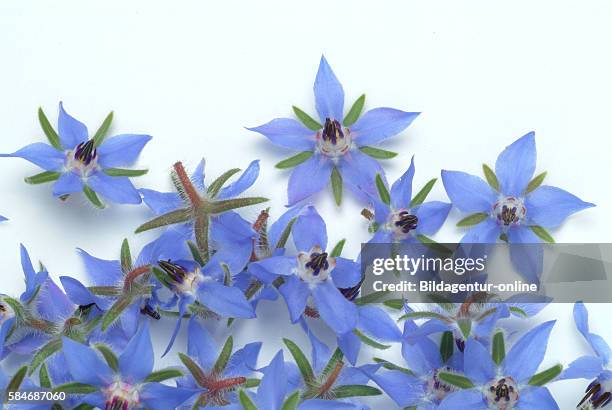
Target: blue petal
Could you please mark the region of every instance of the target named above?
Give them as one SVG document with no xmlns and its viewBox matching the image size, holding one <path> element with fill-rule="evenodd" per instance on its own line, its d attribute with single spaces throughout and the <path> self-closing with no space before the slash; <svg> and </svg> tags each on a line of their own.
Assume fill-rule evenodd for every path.
<svg viewBox="0 0 612 410">
<path fill-rule="evenodd" d="M 314 91 L 317 111 L 322 122 L 327 118 L 334 119 L 340 121 L 343 119 L 344 93 L 342 86 L 335 75 L 324 56 L 322 56 L 320 62 L 313 89 Z"/>
<path fill-rule="evenodd" d="M 225 374 L 233 376 L 247 376 L 251 375 L 256 367 L 259 354 L 261 350 L 262 344 L 261 342 L 255 342 L 244 345 L 244 347 L 234 352 L 231 356 L 226 367 Z"/>
<path fill-rule="evenodd" d="M 369 196 L 378 197 L 378 191 L 376 187 L 375 180 L 376 175 L 379 174 L 385 181 L 385 173 L 378 161 L 357 149 L 353 149 L 346 153 L 337 165 L 345 183 L 359 196 L 359 192 L 363 191 L 366 195 L 362 195 L 359 200 L 364 201 Z"/>
<path fill-rule="evenodd" d="M 148 135 L 124 134 L 105 139 L 103 143 L 97 149 L 99 157 L 98 161 L 101 166 L 105 168 L 111 168 L 132 165 L 137 159 L 145 145 L 150 141 L 152 137 Z"/>
<path fill-rule="evenodd" d="M 402 355 L 409 368 L 420 375 L 424 375 L 429 374 L 432 370 L 441 366 L 442 364 L 438 347 L 435 344 L 432 340 L 426 337 L 420 337 L 416 339 L 414 344 L 406 343 L 402 343 Z"/>
<path fill-rule="evenodd" d="M 303 209 L 303 207 L 299 206 L 294 207 L 290 208 L 284 213 L 274 222 L 269 226 L 268 233 L 268 240 L 271 248 L 276 248 L 282 234 L 288 225 L 291 220 L 299 215 Z"/>
<path fill-rule="evenodd" d="M 54 183 L 53 188 L 53 195 L 56 197 L 83 191 L 83 182 L 81 177 L 74 173 L 70 171 L 67 172 L 62 174 L 58 180 Z"/>
<path fill-rule="evenodd" d="M 38 314 L 45 319 L 55 322 L 60 322 L 71 316 L 76 307 L 72 304 L 66 295 L 56 284 L 50 277 L 47 277 L 41 287 L 41 289 L 35 300 Z"/>
<path fill-rule="evenodd" d="M 255 160 L 250 163 L 248 167 L 241 175 L 236 181 L 225 187 L 221 189 L 217 197 L 219 199 L 227 199 L 235 197 L 239 195 L 245 191 L 253 185 L 257 179 L 259 175 L 260 168 L 259 164 L 259 160 Z"/>
<path fill-rule="evenodd" d="M 345 298 L 333 284 L 330 279 L 314 287 L 312 291 L 313 299 L 316 307 L 321 317 L 332 329 L 336 334 L 340 335 L 353 330 L 357 323 L 357 311 L 356 306 Z"/>
<path fill-rule="evenodd" d="M 309 206 L 304 212 L 295 222 L 293 226 L 293 240 L 298 251 L 310 251 L 313 247 L 318 246 L 325 250 L 327 246 L 327 233 L 325 223 L 321 217 L 313 206 Z"/>
<path fill-rule="evenodd" d="M 438 231 L 445 221 L 451 209 L 451 204 L 438 201 L 433 201 L 424 203 L 413 208 L 412 213 L 418 218 L 418 222 L 416 230 L 417 234 L 432 235 Z"/>
<path fill-rule="evenodd" d="M 465 390 L 461 390 L 450 394 L 441 402 L 437 409 L 438 410 L 463 410 L 467 409 L 474 410 L 485 410 L 488 408 L 483 399 L 483 395 L 480 391 L 473 389 L 467 389 Z"/>
<path fill-rule="evenodd" d="M 301 320 L 300 323 L 302 327 L 307 334 L 312 347 L 311 354 L 311 360 L 313 368 L 316 373 L 322 372 L 325 366 L 328 362 L 332 354 L 329 347 L 319 339 L 316 336 L 308 327 L 305 320 Z"/>
<path fill-rule="evenodd" d="M 368 373 L 368 376 L 400 407 L 405 407 L 419 404 L 426 396 L 425 386 L 422 380 L 415 377 L 399 371 L 386 371 L 380 374 Z"/>
<path fill-rule="evenodd" d="M 134 383 L 142 382 L 152 371 L 154 363 L 154 357 L 153 348 L 149 331 L 148 321 L 144 321 L 134 336 L 130 341 L 123 352 L 119 357 L 119 369 L 124 380 Z"/>
<path fill-rule="evenodd" d="M 357 361 L 361 346 L 361 339 L 357 335 L 352 332 L 348 332 L 338 336 L 337 341 L 338 346 L 348 361 L 354 366 Z"/>
<path fill-rule="evenodd" d="M 287 386 L 287 375 L 285 369 L 283 354 L 281 349 L 274 357 L 264 371 L 264 375 L 258 388 L 256 401 L 259 408 L 264 409 L 271 409 L 276 410 L 281 408 L 286 394 Z"/>
<path fill-rule="evenodd" d="M 490 212 L 497 199 L 497 195 L 489 185 L 480 178 L 460 171 L 451 171 L 443 170 L 441 174 L 445 189 L 453 205 L 463 212 L 473 213 L 476 212 Z"/>
<path fill-rule="evenodd" d="M 507 196 L 522 196 L 535 171 L 536 163 L 536 157 L 535 136 L 534 132 L 530 132 L 517 140 L 509 146 L 498 156 L 495 167 L 495 172 L 500 184 L 500 191 Z"/>
<path fill-rule="evenodd" d="M 309 286 L 294 275 L 291 276 L 287 277 L 284 284 L 280 286 L 279 291 L 285 300 L 289 311 L 292 323 L 296 323 L 300 318 L 304 312 L 310 292 Z"/>
<path fill-rule="evenodd" d="M 119 261 L 113 260 L 105 260 L 94 257 L 82 249 L 77 249 L 85 265 L 85 269 L 92 280 L 94 286 L 109 286 L 118 285 L 119 281 L 121 281 L 123 277 L 123 273 Z"/>
<path fill-rule="evenodd" d="M 249 272 L 266 283 L 270 283 L 276 279 L 278 275 L 286 276 L 293 275 L 295 269 L 297 265 L 295 257 L 277 256 L 272 256 L 274 257 L 267 258 L 260 261 L 249 263 Z"/>
<path fill-rule="evenodd" d="M 401 132 L 409 126 L 412 122 L 421 113 L 413 112 L 405 112 L 400 110 L 389 108 L 376 108 L 367 112 L 357 120 L 357 121 L 350 129 L 355 142 L 359 146 L 367 146 L 376 144 L 384 140 Z"/>
<path fill-rule="evenodd" d="M 41 284 L 35 284 L 36 273 L 34 269 L 28 252 L 24 245 L 20 243 L 20 256 L 22 269 L 24 273 L 25 280 L 26 286 L 26 290 L 31 290 L 35 289 L 35 287 Z M 24 301 L 24 299 L 21 300 Z"/>
<path fill-rule="evenodd" d="M 176 408 L 186 401 L 191 397 L 199 392 L 195 390 L 172 387 L 159 383 L 147 383 L 142 386 L 139 396 L 146 408 L 154 410 L 164 410 Z"/>
<path fill-rule="evenodd" d="M 11 154 L 0 154 L 0 158 L 5 157 L 16 157 L 24 159 L 42 168 L 47 171 L 58 171 L 62 169 L 64 164 L 65 156 L 62 152 L 45 143 L 33 143 L 22 148 Z"/>
<path fill-rule="evenodd" d="M 486 219 L 470 229 L 463 237 L 461 240 L 461 243 L 478 243 L 493 244 L 497 242 L 498 237 L 501 232 L 500 228 L 496 221 L 491 218 Z"/>
<path fill-rule="evenodd" d="M 505 374 L 513 377 L 519 384 L 533 376 L 543 360 L 546 351 L 549 335 L 556 321 L 552 320 L 544 323 L 534 328 L 528 332 L 516 342 L 506 356 L 502 365 Z"/>
<path fill-rule="evenodd" d="M 183 206 L 183 202 L 178 194 L 174 193 L 164 193 L 148 189 L 141 189 L 138 191 L 142 194 L 142 198 L 144 202 L 156 215 L 160 215 L 180 208 Z"/>
<path fill-rule="evenodd" d="M 105 198 L 113 202 L 121 204 L 140 204 L 142 200 L 138 191 L 133 185 L 128 177 L 111 177 L 101 172 L 99 172 L 88 178 L 88 184 L 94 191 L 100 194 Z"/>
<path fill-rule="evenodd" d="M 100 298 L 92 294 L 90 290 L 77 280 L 68 276 L 61 276 L 59 279 L 71 302 L 77 305 L 82 306 L 88 305 L 94 302 L 100 309 L 104 310 L 110 306 L 107 300 Z"/>
<path fill-rule="evenodd" d="M 358 308 L 359 320 L 359 327 L 370 335 L 382 340 L 398 342 L 401 340 L 402 333 L 393 319 L 392 320 L 386 312 L 380 308 L 375 306 L 363 306 Z"/>
<path fill-rule="evenodd" d="M 559 188 L 551 186 L 541 186 L 526 197 L 525 204 L 529 221 L 537 225 L 547 228 L 554 228 L 560 225 L 567 217 L 576 212 L 595 206 L 594 204 L 585 202 L 568 192 Z"/>
<path fill-rule="evenodd" d="M 192 182 L 200 191 L 204 191 L 206 188 L 204 180 L 205 178 L 205 161 L 206 160 L 202 159 L 194 171 L 191 177 Z"/>
<path fill-rule="evenodd" d="M 333 165 L 332 161 L 328 158 L 316 152 L 312 157 L 303 163 L 295 167 L 290 176 L 288 186 L 288 205 L 293 206 L 298 202 L 324 189 L 329 183 Z"/>
<path fill-rule="evenodd" d="M 361 272 L 359 264 L 345 258 L 340 257 L 336 257 L 336 266 L 331 273 L 331 276 L 335 286 L 342 289 L 354 287 L 361 281 Z"/>
<path fill-rule="evenodd" d="M 508 239 L 510 243 L 510 256 L 512 264 L 519 274 L 531 283 L 538 283 L 543 270 L 543 245 L 540 244 L 541 240 L 535 235 L 531 229 L 523 226 L 511 227 L 507 232 Z"/>
<path fill-rule="evenodd" d="M 59 105 L 58 132 L 61 144 L 66 149 L 72 150 L 80 143 L 89 139 L 87 127 L 82 123 L 71 116 L 64 110 L 62 101 Z"/>
<path fill-rule="evenodd" d="M 252 306 L 246 299 L 245 295 L 237 288 L 223 285 L 213 280 L 203 282 L 198 289 L 198 301 L 216 313 L 224 317 L 245 318 L 253 318 L 256 316 Z"/>
<path fill-rule="evenodd" d="M 0 359 L 3 358 L 4 352 L 5 347 L 6 349 L 6 342 L 5 344 L 6 337 L 10 330 L 11 330 L 14 323 L 16 319 L 15 317 L 11 317 L 4 322 L 0 327 Z M 5 387 L 0 381 L 0 390 L 4 389 Z M 1 369 L 0 372 L 1 375 Z"/>
<path fill-rule="evenodd" d="M 521 389 L 521 395 L 518 404 L 521 410 L 559 410 L 559 407 L 547 388 L 543 387 L 535 387 L 529 386 Z"/>
<path fill-rule="evenodd" d="M 374 210 L 374 219 L 379 225 L 384 224 L 388 221 L 391 210 L 390 206 L 386 204 L 381 201 L 378 194 L 374 196 L 370 196 L 370 202 Z"/>
<path fill-rule="evenodd" d="M 188 354 L 197 359 L 200 366 L 205 370 L 212 369 L 216 361 L 218 353 L 218 349 L 215 341 L 207 330 L 194 320 L 190 320 L 188 330 Z"/>
<path fill-rule="evenodd" d="M 210 230 L 210 240 L 216 252 L 202 271 L 216 270 L 220 271 L 221 263 L 228 265 L 231 272 L 241 272 L 247 264 L 253 252 L 253 240 L 256 235 L 249 222 L 245 220 L 238 214 L 234 212 L 227 212 L 212 218 Z"/>
<path fill-rule="evenodd" d="M 592 379 L 598 376 L 604 369 L 602 360 L 600 357 L 592 356 L 582 356 L 569 364 L 563 371 L 559 378 L 560 380 L 573 379 Z"/>
<path fill-rule="evenodd" d="M 415 172 L 414 161 L 414 156 L 412 156 L 410 165 L 407 171 L 397 180 L 393 184 L 390 191 L 391 201 L 391 206 L 395 209 L 409 208 L 409 205 L 412 198 L 412 185 Z"/>
<path fill-rule="evenodd" d="M 260 133 L 269 139 L 275 145 L 291 149 L 305 151 L 310 151 L 314 150 L 315 144 L 315 132 L 306 128 L 299 122 L 293 119 L 283 118 L 278 118 L 258 127 L 248 128 L 248 130 Z"/>
<path fill-rule="evenodd" d="M 180 330 L 183 319 L 182 318 L 185 314 L 187 310 L 188 305 L 191 303 L 193 298 L 188 298 L 182 297 L 179 302 L 178 317 L 172 334 L 169 342 L 167 346 L 162 355 L 162 357 L 166 356 L 169 352 L 173 345 Z"/>
<path fill-rule="evenodd" d="M 582 302 L 578 302 L 574 305 L 573 314 L 575 323 L 577 328 L 591 346 L 593 350 L 603 361 L 606 366 L 610 362 L 612 357 L 612 352 L 609 346 L 602 337 L 589 331 L 588 316 L 588 312 L 585 306 Z"/>
<path fill-rule="evenodd" d="M 363 410 L 363 407 L 350 403 L 330 400 L 318 399 L 309 399 L 300 403 L 296 410 Z"/>
<path fill-rule="evenodd" d="M 75 381 L 96 386 L 104 386 L 111 382 L 113 376 L 113 372 L 105 362 L 89 347 L 74 341 L 71 338 L 63 337 L 63 351 L 65 355 L 67 365 L 70 372 Z"/>
<path fill-rule="evenodd" d="M 496 367 L 489 352 L 480 342 L 470 338 L 466 343 L 464 353 L 464 371 L 467 377 L 478 384 L 483 384 L 491 380 L 495 377 L 495 371 Z"/>
</svg>

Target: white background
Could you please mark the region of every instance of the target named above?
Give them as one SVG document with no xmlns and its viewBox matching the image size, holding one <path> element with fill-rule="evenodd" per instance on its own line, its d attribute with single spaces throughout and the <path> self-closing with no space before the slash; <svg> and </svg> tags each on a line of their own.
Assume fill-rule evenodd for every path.
<svg viewBox="0 0 612 410">
<path fill-rule="evenodd" d="M 324 53 L 344 86 L 348 107 L 363 91 L 367 94 L 366 109 L 382 105 L 423 113 L 409 129 L 383 146 L 401 154 L 384 165 L 392 182 L 407 168 L 411 155 L 416 154 L 415 190 L 446 167 L 478 174 L 483 161 L 493 165 L 498 152 L 528 131 L 536 130 L 539 172 L 548 170 L 547 181 L 599 206 L 570 217 L 553 235 L 560 242 L 607 242 L 612 228 L 610 186 L 612 63 L 610 52 L 612 3 L 604 1 L 517 1 L 510 3 L 483 1 L 400 2 L 320 1 L 297 2 L 275 1 L 240 2 L 234 1 L 133 2 L 108 1 L 4 2 L 0 5 L 0 152 L 10 152 L 26 144 L 44 140 L 35 115 L 41 105 L 55 125 L 58 100 L 63 100 L 68 111 L 95 131 L 110 109 L 115 111 L 114 133 L 149 133 L 155 137 L 143 153 L 141 164 L 152 170 L 136 182 L 142 187 L 170 190 L 168 174 L 173 161 L 182 160 L 193 169 L 201 157 L 206 157 L 209 179 L 232 167 L 245 167 L 252 159 L 261 158 L 261 176 L 249 194 L 270 197 L 275 217 L 284 209 L 288 172 L 276 170 L 273 165 L 291 154 L 270 144 L 262 137 L 243 129 L 282 116 L 290 116 L 292 103 L 314 114 L 312 86 L 320 56 Z M 40 171 L 21 160 L 0 160 L 0 213 L 12 219 L 0 227 L 1 292 L 18 295 L 23 287 L 17 244 L 25 243 L 35 260 L 43 260 L 54 278 L 66 274 L 86 278 L 74 248 L 81 247 L 102 258 L 117 258 L 121 239 L 129 236 L 134 250 L 154 236 L 131 234 L 150 215 L 145 207 L 115 206 L 99 212 L 78 197 L 63 203 L 51 198 L 51 186 L 26 186 L 21 179 Z M 289 326 L 284 306 L 267 303 L 259 307 L 259 320 L 234 324 L 239 344 L 255 338 L 265 340 L 260 363 L 265 364 L 280 347 L 281 336 L 303 340 L 299 328 Z M 345 255 L 354 256 L 368 236 L 360 205 L 348 198 L 339 210 L 333 205 L 329 191 L 313 199 L 328 222 L 331 243 L 348 237 Z M 566 363 L 590 351 L 574 329 L 570 305 L 550 306 L 530 323 L 557 318 L 545 364 Z M 552 389 L 562 409 L 574 409 L 587 381 L 555 383 Z M 591 327 L 612 341 L 608 305 L 590 306 Z M 463 232 L 453 225 L 461 216 L 453 210 L 446 225 L 435 238 L 441 241 L 457 241 Z M 156 325 L 157 349 L 167 338 L 167 326 Z M 446 200 L 442 184 L 438 182 L 429 199 Z M 374 408 L 395 408 L 392 403 L 374 400 Z M 245 210 L 244 217 L 254 219 L 257 209 Z M 218 329 L 215 334 L 220 342 L 226 335 Z"/>
</svg>

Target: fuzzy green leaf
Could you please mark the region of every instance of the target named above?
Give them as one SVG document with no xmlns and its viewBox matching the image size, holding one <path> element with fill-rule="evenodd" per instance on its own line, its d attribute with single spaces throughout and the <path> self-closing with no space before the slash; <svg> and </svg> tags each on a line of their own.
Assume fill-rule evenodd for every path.
<svg viewBox="0 0 612 410">
<path fill-rule="evenodd" d="M 377 349 L 381 350 L 385 350 L 391 347 L 392 346 L 388 345 L 382 344 L 372 339 L 360 331 L 354 328 L 353 332 L 363 343 Z"/>
<path fill-rule="evenodd" d="M 489 216 L 487 213 L 481 212 L 479 213 L 475 213 L 468 216 L 459 221 L 457 224 L 458 227 L 465 227 L 474 225 L 478 224 L 484 220 Z"/>
<path fill-rule="evenodd" d="M 182 353 L 178 353 L 179 357 L 181 361 L 190 372 L 196 381 L 206 380 L 206 376 L 207 377 L 200 367 L 188 356 Z"/>
<path fill-rule="evenodd" d="M 377 174 L 376 177 L 375 181 L 379 196 L 382 202 L 388 205 L 390 204 L 390 195 L 388 190 L 380 174 Z"/>
<path fill-rule="evenodd" d="M 144 382 L 162 382 L 171 379 L 181 377 L 184 375 L 180 370 L 171 368 L 159 370 L 151 373 L 145 378 Z"/>
<path fill-rule="evenodd" d="M 116 371 L 119 369 L 118 361 L 117 357 L 110 347 L 100 343 L 93 345 L 102 355 L 110 368 Z"/>
<path fill-rule="evenodd" d="M 58 180 L 62 174 L 58 172 L 46 171 L 30 177 L 24 178 L 24 181 L 29 184 L 35 185 L 40 184 L 51 182 Z"/>
<path fill-rule="evenodd" d="M 103 332 L 106 331 L 109 326 L 116 321 L 123 311 L 131 304 L 133 299 L 131 295 L 121 295 L 104 315 L 102 321 L 102 326 L 101 328 Z"/>
<path fill-rule="evenodd" d="M 50 341 L 45 345 L 38 350 L 34 356 L 31 361 L 29 370 L 28 375 L 32 375 L 39 366 L 45 362 L 45 360 L 55 353 L 62 349 L 62 338 L 55 338 Z"/>
<path fill-rule="evenodd" d="M 233 348 L 233 337 L 229 336 L 226 341 L 218 358 L 214 366 L 214 371 L 216 374 L 220 374 L 224 371 L 231 356 Z"/>
<path fill-rule="evenodd" d="M 482 165 L 483 171 L 483 172 L 488 183 L 494 190 L 499 191 L 499 182 L 494 172 L 488 165 L 484 164 Z"/>
<path fill-rule="evenodd" d="M 359 118 L 363 109 L 365 101 L 366 95 L 362 94 L 353 104 L 345 117 L 343 121 L 343 125 L 348 127 L 354 124 Z"/>
<path fill-rule="evenodd" d="M 346 240 L 347 239 L 342 239 L 337 243 L 330 254 L 331 257 L 336 257 L 340 256 L 344 247 Z"/>
<path fill-rule="evenodd" d="M 102 143 L 104 140 L 112 122 L 113 118 L 113 112 L 111 111 L 107 116 L 99 128 L 96 132 L 93 137 L 94 145 L 95 147 L 99 147 Z"/>
<path fill-rule="evenodd" d="M 322 377 L 326 377 L 336 366 L 339 362 L 343 361 L 344 355 L 341 349 L 340 348 L 336 348 L 334 352 L 328 361 L 328 362 L 323 370 L 321 374 Z"/>
<path fill-rule="evenodd" d="M 397 320 L 400 321 L 409 319 L 413 320 L 418 319 L 437 319 L 444 322 L 448 323 L 450 319 L 440 314 L 435 312 L 423 311 L 418 312 L 411 312 L 403 315 Z"/>
<path fill-rule="evenodd" d="M 534 226 L 536 225 L 532 226 L 528 226 L 538 237 L 546 242 L 551 243 L 555 243 L 554 239 L 546 229 L 540 226 Z"/>
<path fill-rule="evenodd" d="M 452 356 L 454 352 L 454 344 L 455 342 L 453 334 L 451 331 L 445 331 L 442 336 L 440 343 L 440 352 L 442 360 L 445 364 Z"/>
<path fill-rule="evenodd" d="M 43 110 L 40 107 L 38 111 L 38 116 L 41 127 L 49 142 L 53 147 L 59 150 L 63 151 L 60 140 L 58 135 L 50 123 Z"/>
<path fill-rule="evenodd" d="M 518 314 L 526 318 L 528 315 L 523 309 L 516 307 L 509 307 L 509 309 L 510 311 Z"/>
<path fill-rule="evenodd" d="M 536 374 L 529 380 L 528 384 L 532 386 L 543 386 L 557 377 L 563 370 L 563 366 L 559 364 L 552 367 Z"/>
<path fill-rule="evenodd" d="M 312 151 L 303 151 L 293 156 L 279 162 L 275 166 L 276 168 L 281 169 L 285 169 L 292 168 L 304 162 L 314 155 Z"/>
<path fill-rule="evenodd" d="M 332 390 L 333 397 L 337 398 L 362 397 L 367 396 L 375 396 L 383 394 L 380 390 L 374 387 L 365 385 L 343 385 L 336 387 Z"/>
<path fill-rule="evenodd" d="M 525 192 L 527 194 L 533 191 L 539 187 L 543 182 L 546 176 L 547 176 L 547 172 L 542 172 L 531 180 L 528 185 Z"/>
<path fill-rule="evenodd" d="M 426 199 L 433 187 L 437 181 L 437 178 L 433 178 L 425 184 L 425 185 L 412 199 L 410 203 L 411 208 L 419 205 L 423 203 Z"/>
<path fill-rule="evenodd" d="M 384 302 L 383 299 L 390 294 L 390 291 L 377 291 L 361 297 L 354 300 L 355 305 L 363 305 L 367 304 Z"/>
<path fill-rule="evenodd" d="M 385 369 L 399 371 L 412 376 L 415 376 L 415 373 L 408 369 L 394 364 L 384 359 L 373 357 L 373 361 L 382 365 Z"/>
<path fill-rule="evenodd" d="M 439 372 L 438 377 L 443 381 L 454 386 L 464 389 L 473 388 L 474 386 L 471 380 L 463 376 L 457 374 L 445 372 Z"/>
<path fill-rule="evenodd" d="M 258 410 L 257 406 L 256 406 L 252 400 L 244 390 L 240 390 L 239 395 L 239 399 L 242 406 L 244 410 Z"/>
<path fill-rule="evenodd" d="M 363 146 L 359 148 L 361 151 L 367 155 L 376 159 L 390 159 L 395 157 L 399 154 L 398 153 L 391 151 L 381 149 L 368 146 Z"/>
<path fill-rule="evenodd" d="M 105 174 L 112 177 L 137 177 L 145 175 L 149 172 L 147 169 L 142 170 L 134 169 L 109 168 L 104 169 Z"/>
<path fill-rule="evenodd" d="M 281 410 L 296 410 L 298 405 L 300 402 L 300 391 L 296 390 L 286 399 L 281 408 Z"/>
<path fill-rule="evenodd" d="M 83 192 L 87 199 L 95 206 L 100 209 L 102 209 L 105 207 L 104 205 L 97 195 L 89 186 L 85 185 L 83 188 Z"/>
<path fill-rule="evenodd" d="M 505 357 L 505 346 L 504 335 L 501 331 L 497 331 L 494 335 L 492 342 L 492 359 L 497 365 L 501 364 Z"/>
<path fill-rule="evenodd" d="M 122 272 L 127 273 L 133 270 L 132 265 L 132 258 L 130 249 L 129 244 L 127 238 L 122 241 L 122 243 L 120 256 Z"/>
<path fill-rule="evenodd" d="M 248 197 L 246 198 L 237 198 L 213 202 L 211 206 L 210 213 L 213 214 L 218 214 L 226 212 L 230 210 L 236 209 L 248 206 L 254 205 L 268 201 L 268 198 L 258 197 Z"/>
<path fill-rule="evenodd" d="M 309 362 L 304 354 L 300 348 L 292 341 L 288 339 L 284 338 L 283 340 L 285 344 L 289 350 L 295 361 L 299 369 L 303 379 L 306 385 L 309 385 L 315 378 L 313 370 Z"/>
<path fill-rule="evenodd" d="M 91 385 L 75 382 L 66 383 L 61 385 L 56 386 L 53 390 L 53 392 L 63 392 L 69 394 L 87 394 L 96 392 L 99 389 L 96 387 Z"/>
<path fill-rule="evenodd" d="M 187 208 L 172 211 L 153 219 L 147 222 L 136 229 L 135 233 L 139 233 L 165 226 L 174 224 L 187 222 L 191 217 L 191 210 Z"/>
<path fill-rule="evenodd" d="M 7 392 L 12 391 L 18 391 L 28 371 L 28 365 L 21 367 L 14 375 L 8 384 L 6 390 Z"/>
<path fill-rule="evenodd" d="M 207 190 L 207 192 L 211 198 L 215 198 L 217 196 L 221 189 L 230 178 L 237 173 L 242 170 L 238 168 L 234 168 L 227 171 L 220 176 L 211 183 Z"/>
<path fill-rule="evenodd" d="M 293 110 L 298 119 L 309 129 L 315 131 L 316 131 L 322 128 L 322 125 L 305 112 L 299 108 L 295 106 L 292 106 Z"/>
<path fill-rule="evenodd" d="M 343 189 L 343 180 L 341 175 L 336 167 L 334 166 L 330 177 L 334 198 L 337 206 L 341 206 L 340 205 L 342 201 Z"/>
</svg>

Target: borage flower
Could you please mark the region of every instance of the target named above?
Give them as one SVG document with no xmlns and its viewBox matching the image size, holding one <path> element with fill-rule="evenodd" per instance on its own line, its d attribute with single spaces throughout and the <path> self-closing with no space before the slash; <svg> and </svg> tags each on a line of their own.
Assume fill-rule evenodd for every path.
<svg viewBox="0 0 612 410">
<path fill-rule="evenodd" d="M 374 158 L 382 159 L 395 157 L 395 153 L 369 147 L 405 130 L 420 113 L 406 112 L 390 108 L 375 108 L 360 116 L 365 100 L 365 94 L 360 97 L 344 116 L 344 90 L 324 56 L 322 56 L 314 85 L 315 103 L 321 123 L 316 121 L 303 111 L 294 106 L 294 111 L 303 124 L 293 119 L 285 118 L 275 119 L 266 124 L 249 129 L 265 136 L 274 144 L 288 149 L 303 151 L 295 156 L 277 164 L 278 169 L 296 166 L 291 175 L 288 186 L 288 200 L 290 206 L 324 189 L 331 180 L 335 198 L 338 206 L 341 202 L 343 181 L 366 202 L 368 197 L 363 195 L 362 190 L 373 196 L 376 192 L 374 181 L 375 174 L 385 175 L 380 165 Z"/>
<path fill-rule="evenodd" d="M 548 390 L 544 385 L 557 377 L 561 372 L 563 366 L 557 365 L 536 374 L 545 354 L 551 330 L 555 322 L 549 321 L 538 326 L 528 332 L 517 341 L 506 356 L 503 332 L 498 332 L 493 339 L 491 352 L 479 342 L 472 339 L 467 340 L 464 353 L 464 376 L 456 373 L 448 372 L 441 372 L 437 375 L 441 380 L 460 389 L 446 397 L 439 406 L 440 410 L 478 409 L 521 410 L 558 410 L 558 406 Z"/>
<path fill-rule="evenodd" d="M 237 403 L 238 397 L 235 390 L 240 387 L 246 388 L 253 387 L 253 373 L 262 344 L 258 342 L 246 344 L 243 348 L 233 352 L 233 337 L 229 336 L 222 349 L 218 349 L 216 343 L 210 334 L 194 320 L 189 320 L 188 355 L 179 353 L 180 359 L 187 369 L 186 375 L 176 381 L 179 387 L 196 393 L 193 397 L 182 405 L 180 409 L 205 408 L 211 407 L 218 408 L 240 408 Z M 235 407 L 230 406 L 235 403 Z"/>
<path fill-rule="evenodd" d="M 424 235 L 432 235 L 438 231 L 446 219 L 451 208 L 451 204 L 439 201 L 424 202 L 427 196 L 433 187 L 437 179 L 431 179 L 413 198 L 412 188 L 415 171 L 413 156 L 409 169 L 392 185 L 390 192 L 385 187 L 383 181 L 379 179 L 378 187 L 379 191 L 378 196 L 372 199 L 374 206 L 374 215 L 367 209 L 361 213 L 372 222 L 370 230 L 375 232 L 374 236 L 369 243 L 414 243 Z"/>
<path fill-rule="evenodd" d="M 313 206 L 308 206 L 296 220 L 293 226 L 292 237 L 298 252 L 298 256 L 275 256 L 249 264 L 249 271 L 264 282 L 274 282 L 278 277 L 282 277 L 282 284 L 277 288 L 285 300 L 293 323 L 298 322 L 304 313 L 319 316 L 339 335 L 352 331 L 357 323 L 357 310 L 354 304 L 347 300 L 339 289 L 353 288 L 361 281 L 361 275 L 358 263 L 327 253 L 327 230 L 324 222 Z M 308 305 L 311 298 L 312 306 Z"/>
<path fill-rule="evenodd" d="M 53 191 L 54 196 L 64 199 L 71 194 L 82 191 L 93 204 L 100 208 L 104 207 L 97 194 L 110 201 L 121 204 L 141 204 L 141 197 L 128 177 L 144 175 L 147 171 L 116 168 L 132 165 L 136 160 L 147 142 L 152 138 L 148 135 L 124 134 L 105 139 L 113 117 L 112 111 L 107 117 L 96 133 L 90 138 L 87 128 L 84 124 L 67 114 L 61 102 L 59 108 L 58 133 L 53 129 L 43 111 L 39 108 L 39 119 L 43 130 L 50 144 L 38 143 L 31 144 L 11 154 L 0 154 L 0 157 L 17 157 L 22 158 L 44 169 L 45 172 L 25 179 L 28 183 L 37 184 L 55 181 Z"/>
<path fill-rule="evenodd" d="M 177 407 L 196 393 L 192 390 L 172 387 L 159 383 L 162 381 L 179 376 L 181 373 L 172 369 L 167 369 L 153 372 L 154 356 L 148 328 L 148 322 L 144 322 L 118 358 L 114 357 L 114 353 L 109 351 L 105 357 L 107 361 L 103 361 L 100 355 L 90 347 L 66 338 L 64 342 L 64 350 L 68 369 L 76 383 L 77 390 L 74 383 L 56 387 L 57 392 L 64 390 L 83 393 L 82 402 L 102 409 L 113 410 L 117 409 L 128 410 L 146 408 L 164 410 Z"/>
</svg>

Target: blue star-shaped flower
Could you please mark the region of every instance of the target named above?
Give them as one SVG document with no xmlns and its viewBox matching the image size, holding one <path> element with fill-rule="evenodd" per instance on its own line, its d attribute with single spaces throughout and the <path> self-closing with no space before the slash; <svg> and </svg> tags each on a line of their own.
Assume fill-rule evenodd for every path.
<svg viewBox="0 0 612 410">
<path fill-rule="evenodd" d="M 22 158 L 44 169 L 43 173 L 26 179 L 27 182 L 36 184 L 55 181 L 52 195 L 62 198 L 74 193 L 83 191 L 95 206 L 103 207 L 96 193 L 110 201 L 121 204 L 141 204 L 141 197 L 128 177 L 143 175 L 147 171 L 118 168 L 131 165 L 136 161 L 140 153 L 152 136 L 146 135 L 124 134 L 104 139 L 112 118 L 111 114 L 94 136 L 90 137 L 86 126 L 68 114 L 60 103 L 59 108 L 58 133 L 55 132 L 41 110 L 39 114 L 43 128 L 51 145 L 43 143 L 30 144 L 11 154 L 0 154 L 0 157 L 17 157 Z"/>
<path fill-rule="evenodd" d="M 293 166 L 303 160 L 292 172 L 288 187 L 288 201 L 291 206 L 325 188 L 331 177 L 332 182 L 345 181 L 350 188 L 366 202 L 368 198 L 361 191 L 374 195 L 376 191 L 374 177 L 378 174 L 384 175 L 382 168 L 374 158 L 390 158 L 395 154 L 369 147 L 405 130 L 420 113 L 406 112 L 390 108 L 376 108 L 369 111 L 359 118 L 363 105 L 363 97 L 358 100 L 346 116 L 344 112 L 344 91 L 326 59 L 322 56 L 314 85 L 316 107 L 321 123 L 311 118 L 301 110 L 294 109 L 305 125 L 293 119 L 285 118 L 275 119 L 266 124 L 249 129 L 265 136 L 275 145 L 302 152 L 291 160 Z"/>
</svg>

